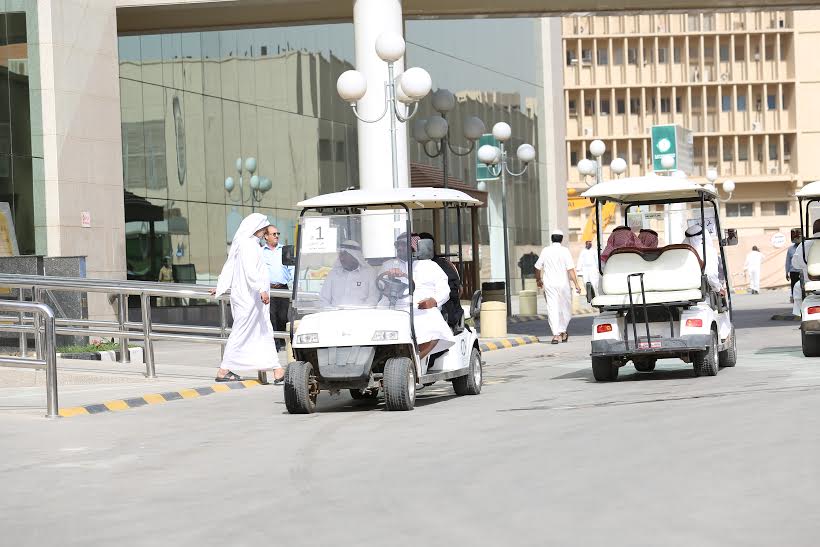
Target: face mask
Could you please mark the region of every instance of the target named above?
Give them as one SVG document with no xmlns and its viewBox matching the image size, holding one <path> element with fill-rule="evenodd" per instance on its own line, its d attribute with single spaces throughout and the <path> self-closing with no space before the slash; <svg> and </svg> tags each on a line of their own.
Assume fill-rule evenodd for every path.
<svg viewBox="0 0 820 547">
<path fill-rule="evenodd" d="M 352 271 L 356 270 L 359 266 L 359 262 L 353 257 L 346 253 L 340 254 L 340 262 L 344 270 L 348 271 Z"/>
</svg>

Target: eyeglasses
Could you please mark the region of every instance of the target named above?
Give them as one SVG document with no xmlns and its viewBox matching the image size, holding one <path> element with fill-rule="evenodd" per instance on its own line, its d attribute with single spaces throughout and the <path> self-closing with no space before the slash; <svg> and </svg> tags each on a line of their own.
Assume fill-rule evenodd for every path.
<svg viewBox="0 0 820 547">
<path fill-rule="evenodd" d="M 276 232 L 270 233 L 269 231 L 268 235 L 270 235 L 278 237 L 280 236 L 280 232 Z"/>
</svg>

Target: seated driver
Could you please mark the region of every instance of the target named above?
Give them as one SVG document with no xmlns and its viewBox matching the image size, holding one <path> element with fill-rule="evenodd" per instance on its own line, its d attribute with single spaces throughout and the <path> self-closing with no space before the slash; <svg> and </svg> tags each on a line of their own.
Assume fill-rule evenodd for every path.
<svg viewBox="0 0 820 547">
<path fill-rule="evenodd" d="M 453 345 L 452 332 L 443 317 L 439 308 L 449 299 L 450 289 L 447 276 L 444 272 L 433 260 L 433 246 L 431 240 L 419 241 L 419 237 L 414 234 L 411 238 L 412 250 L 423 249 L 418 258 L 412 262 L 412 269 L 414 289 L 413 294 L 413 317 L 420 358 L 425 358 L 428 354 L 442 352 Z M 402 234 L 397 237 L 395 244 L 397 257 L 384 263 L 381 271 L 391 277 L 407 278 L 408 267 L 407 238 L 406 234 Z M 406 299 L 396 305 L 396 309 L 403 309 L 402 304 L 410 305 Z"/>
<path fill-rule="evenodd" d="M 362 253 L 360 244 L 352 240 L 346 240 L 341 243 L 337 261 L 323 283 L 320 293 L 320 303 L 322 308 L 355 307 L 368 307 L 375 306 L 378 301 L 378 291 L 375 284 L 375 271 L 366 261 Z"/>
</svg>

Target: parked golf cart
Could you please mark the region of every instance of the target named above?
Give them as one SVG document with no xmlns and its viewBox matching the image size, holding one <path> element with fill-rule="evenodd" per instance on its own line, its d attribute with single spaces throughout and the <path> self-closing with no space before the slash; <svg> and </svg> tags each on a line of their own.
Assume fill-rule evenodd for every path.
<svg viewBox="0 0 820 547">
<path fill-rule="evenodd" d="M 820 233 L 813 233 L 811 226 L 820 217 L 816 204 L 820 203 L 820 180 L 804 185 L 797 193 L 798 204 L 801 225 L 802 257 L 807 266 L 807 277 L 805 272 L 801 272 L 801 288 L 803 297 L 801 308 L 801 343 L 804 356 L 811 357 L 820 356 L 820 245 L 813 243 L 820 238 Z M 811 216 L 812 208 L 815 214 Z"/>
<path fill-rule="evenodd" d="M 452 329 L 455 344 L 444 352 L 420 358 L 414 323 L 414 304 L 413 261 L 434 258 L 431 240 L 419 241 L 417 253 L 411 252 L 412 212 L 422 210 L 439 211 L 445 207 L 458 208 L 478 206 L 480 202 L 465 193 L 451 189 L 405 188 L 380 191 L 352 190 L 318 196 L 301 202 L 293 292 L 291 334 L 293 352 L 296 360 L 288 365 L 284 385 L 286 407 L 290 413 L 311 413 L 315 411 L 318 394 L 323 391 L 334 393 L 347 389 L 355 399 L 376 401 L 382 391 L 387 410 L 410 410 L 414 408 L 417 387 L 445 380 L 451 381 L 455 392 L 460 395 L 478 395 L 482 386 L 482 365 L 477 333 L 462 321 Z M 349 291 L 337 284 L 330 287 L 342 296 L 332 302 L 323 287 L 330 279 L 345 246 L 361 250 L 360 260 L 366 260 L 359 268 L 372 268 L 370 272 L 358 272 Z M 405 278 L 387 274 L 401 257 L 411 257 L 404 265 Z M 477 309 L 471 309 L 470 316 L 477 314 Z M 459 228 L 458 245 L 462 244 Z"/>
<path fill-rule="evenodd" d="M 731 293 L 724 246 L 737 244 L 737 238 L 728 238 L 716 237 L 720 247 L 719 257 L 723 265 L 719 275 L 727 290 L 723 294 L 712 288 L 707 281 L 705 262 L 700 258 L 707 256 L 707 237 L 703 237 L 703 247 L 697 251 L 687 244 L 671 244 L 655 249 L 628 247 L 616 249 L 604 263 L 601 259 L 601 240 L 597 243 L 600 278 L 599 287 L 587 286 L 588 300 L 602 313 L 595 317 L 592 329 L 592 367 L 595 381 L 615 381 L 621 366 L 631 360 L 638 372 L 652 372 L 658 358 L 678 358 L 693 364 L 696 376 L 716 375 L 720 367 L 733 367 L 736 362 L 736 342 L 732 320 Z M 601 208 L 607 201 L 622 205 L 624 219 L 638 208 L 645 212 L 653 206 L 683 204 L 687 209 L 670 209 L 671 221 L 681 223 L 687 214 L 704 229 L 720 235 L 719 209 L 713 192 L 685 178 L 652 175 L 598 183 L 581 195 L 595 201 L 596 218 L 600 221 Z"/>
</svg>

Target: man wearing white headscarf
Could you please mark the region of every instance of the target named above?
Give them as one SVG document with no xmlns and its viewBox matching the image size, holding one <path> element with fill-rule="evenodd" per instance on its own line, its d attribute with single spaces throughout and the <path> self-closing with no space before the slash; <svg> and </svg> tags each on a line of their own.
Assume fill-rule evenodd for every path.
<svg viewBox="0 0 820 547">
<path fill-rule="evenodd" d="M 567 328 L 572 316 L 572 302 L 573 298 L 570 286 L 570 280 L 574 284 L 577 293 L 580 294 L 580 287 L 570 251 L 561 244 L 563 240 L 563 232 L 555 229 L 551 234 L 551 245 L 543 249 L 535 265 L 536 282 L 538 287 L 543 289 L 547 307 L 548 320 L 553 336 L 551 343 L 567 342 L 568 338 Z"/>
<path fill-rule="evenodd" d="M 815 240 L 811 239 L 804 239 L 796 248 L 793 255 L 791 265 L 793 269 L 800 272 L 801 277 L 804 281 L 808 280 L 808 265 L 803 256 L 808 257 Z M 800 316 L 802 313 L 802 283 L 797 283 L 792 289 L 794 302 L 793 309 L 793 315 Z M 820 219 L 814 221 L 812 228 L 812 237 L 820 237 Z"/>
<path fill-rule="evenodd" d="M 270 223 L 263 214 L 253 213 L 244 219 L 234 235 L 227 259 L 219 276 L 214 294 L 221 295 L 230 290 L 230 299 L 233 324 L 225 349 L 223 359 L 216 378 L 216 382 L 236 381 L 241 379 L 237 373 L 276 370 L 276 382 L 280 381 L 283 376 L 274 342 L 272 327 L 269 314 L 269 277 L 259 240 Z"/>
<path fill-rule="evenodd" d="M 379 295 L 375 280 L 375 272 L 365 260 L 359 243 L 353 240 L 345 240 L 340 245 L 338 260 L 324 281 L 320 293 L 320 301 L 322 309 L 335 308 L 345 306 L 353 306 L 370 307 L 375 306 L 379 299 Z"/>
<path fill-rule="evenodd" d="M 714 291 L 722 293 L 723 289 L 720 279 L 718 254 L 713 245 L 711 235 L 708 231 L 704 231 L 700 224 L 695 224 L 686 229 L 685 237 L 682 243 L 687 244 L 694 248 L 698 255 L 705 264 L 705 272 L 709 285 Z M 706 239 L 706 258 L 703 257 L 704 247 L 703 239 L 705 235 Z"/>
</svg>

